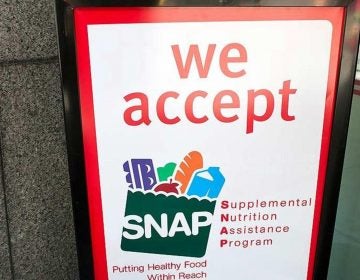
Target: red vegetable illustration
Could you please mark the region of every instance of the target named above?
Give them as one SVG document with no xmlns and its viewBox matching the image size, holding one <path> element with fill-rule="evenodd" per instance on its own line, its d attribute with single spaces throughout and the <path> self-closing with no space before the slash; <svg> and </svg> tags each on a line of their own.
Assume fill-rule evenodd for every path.
<svg viewBox="0 0 360 280">
<path fill-rule="evenodd" d="M 167 182 L 157 185 L 154 190 L 156 192 L 164 191 L 162 192 L 169 193 L 174 193 L 178 194 L 179 192 L 177 188 L 178 185 L 180 185 L 176 182 L 172 182 L 171 178 L 170 181 L 171 182 Z"/>
</svg>

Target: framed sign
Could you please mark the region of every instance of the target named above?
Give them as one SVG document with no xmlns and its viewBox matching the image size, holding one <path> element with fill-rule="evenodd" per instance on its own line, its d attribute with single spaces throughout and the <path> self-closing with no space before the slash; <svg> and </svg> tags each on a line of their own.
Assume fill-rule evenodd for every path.
<svg viewBox="0 0 360 280">
<path fill-rule="evenodd" d="M 354 32 L 356 1 L 306 2 L 300 7 L 297 1 L 247 1 L 237 3 L 201 1 L 194 6 L 182 1 L 130 2 L 120 5 L 113 1 L 57 1 L 57 13 L 70 173 L 81 279 L 122 280 L 241 279 L 325 279 L 327 270 L 350 108 L 357 45 L 352 46 L 350 42 L 358 40 L 358 30 Z"/>
</svg>

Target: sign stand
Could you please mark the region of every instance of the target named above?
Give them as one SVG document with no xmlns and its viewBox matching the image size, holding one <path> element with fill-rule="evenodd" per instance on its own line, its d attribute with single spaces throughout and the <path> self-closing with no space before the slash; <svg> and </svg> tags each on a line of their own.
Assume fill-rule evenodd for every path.
<svg viewBox="0 0 360 280">
<path fill-rule="evenodd" d="M 327 274 L 351 104 L 360 26 L 358 1 L 336 1 L 316 3 L 312 1 L 243 1 L 239 4 L 220 1 L 201 1 L 192 4 L 182 1 L 130 1 L 120 4 L 115 1 L 69 1 L 57 0 L 56 4 L 69 166 L 80 273 L 81 279 L 217 279 L 236 276 L 246 279 L 325 279 Z"/>
</svg>

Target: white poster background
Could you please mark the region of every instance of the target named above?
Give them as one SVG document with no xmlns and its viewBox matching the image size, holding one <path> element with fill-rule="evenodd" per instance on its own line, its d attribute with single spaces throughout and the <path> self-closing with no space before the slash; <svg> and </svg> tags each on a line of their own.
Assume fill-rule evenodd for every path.
<svg viewBox="0 0 360 280">
<path fill-rule="evenodd" d="M 207 260 L 208 266 L 205 270 L 208 280 L 230 279 L 275 280 L 306 279 L 314 209 L 330 55 L 332 27 L 330 22 L 323 20 L 303 20 L 299 21 L 210 22 L 127 24 L 90 25 L 88 29 L 97 144 L 109 279 L 147 279 L 147 273 L 112 273 L 112 266 L 159 264 L 169 262 L 182 263 L 193 258 L 130 252 L 120 250 L 121 235 L 128 188 L 122 166 L 124 162 L 133 158 L 151 158 L 157 167 L 171 161 L 179 163 L 188 152 L 196 150 L 202 153 L 204 160 L 204 167 L 219 166 L 226 179 L 216 207 L 206 255 L 202 258 L 192 260 Z M 278 219 L 274 224 L 290 226 L 289 233 L 273 234 L 273 246 L 220 248 L 219 244 L 221 224 L 219 218 L 221 200 L 238 201 L 287 199 L 304 199 L 313 198 L 312 207 L 265 209 L 263 213 L 277 212 Z M 190 44 L 198 44 L 203 58 L 209 44 L 217 44 L 208 77 L 200 80 L 194 63 L 187 79 L 180 79 L 171 48 L 175 44 L 179 45 L 184 61 Z M 254 122 L 254 133 L 246 134 L 247 100 L 248 89 L 269 89 L 275 97 L 275 109 L 270 119 L 264 122 Z M 230 66 L 235 70 L 243 69 L 247 72 L 243 77 L 231 79 L 223 75 L 219 66 L 219 55 L 223 47 L 230 43 L 240 43 L 246 48 L 249 62 Z M 123 113 L 126 108 L 139 102 L 125 102 L 124 96 L 134 92 L 142 92 L 148 95 L 151 124 L 132 127 L 124 122 Z M 212 112 L 212 102 L 215 95 L 225 89 L 235 90 L 240 98 L 240 109 L 224 109 L 225 115 L 230 116 L 236 113 L 240 118 L 236 121 L 228 124 L 217 121 Z M 177 91 L 180 95 L 177 100 L 168 99 L 166 111 L 169 117 L 178 115 L 182 120 L 176 125 L 165 125 L 158 120 L 156 113 L 156 100 L 165 91 Z M 205 100 L 199 98 L 195 103 L 195 115 L 201 116 L 205 114 L 210 118 L 205 124 L 194 124 L 187 120 L 184 111 L 184 100 L 194 90 L 204 90 L 209 94 Z M 291 88 L 297 89 L 297 93 L 290 96 L 289 111 L 297 119 L 288 122 L 281 119 L 281 96 L 279 92 L 284 80 L 291 80 Z M 266 237 L 254 234 L 228 236 L 230 240 L 262 238 Z M 259 101 L 255 110 L 259 114 L 265 110 L 264 103 Z M 178 273 L 167 269 L 161 273 Z M 249 226 L 260 223 L 248 222 Z"/>
</svg>

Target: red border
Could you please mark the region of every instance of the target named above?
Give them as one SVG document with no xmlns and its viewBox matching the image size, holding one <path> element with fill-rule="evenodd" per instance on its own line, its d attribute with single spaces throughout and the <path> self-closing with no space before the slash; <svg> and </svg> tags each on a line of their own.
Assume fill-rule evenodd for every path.
<svg viewBox="0 0 360 280">
<path fill-rule="evenodd" d="M 87 25 L 92 24 L 139 23 L 176 22 L 238 21 L 295 20 L 329 20 L 333 26 L 333 32 L 326 102 L 319 168 L 318 181 L 309 259 L 307 280 L 313 279 L 315 255 L 318 235 L 328 156 L 337 85 L 340 59 L 341 43 L 344 21 L 345 9 L 340 7 L 317 7 L 289 8 L 251 7 L 195 8 L 173 7 L 133 8 L 75 8 L 74 14 L 75 18 L 75 37 L 78 73 L 78 83 L 79 87 L 85 161 L 87 188 L 89 206 L 92 244 L 94 261 L 95 280 L 107 280 L 108 276 L 105 243 L 101 196 L 97 151 L 96 134 L 93 103 Z"/>
<path fill-rule="evenodd" d="M 360 80 L 356 79 L 355 80 L 354 85 L 354 89 L 353 93 L 356 95 L 360 95 Z"/>
</svg>

